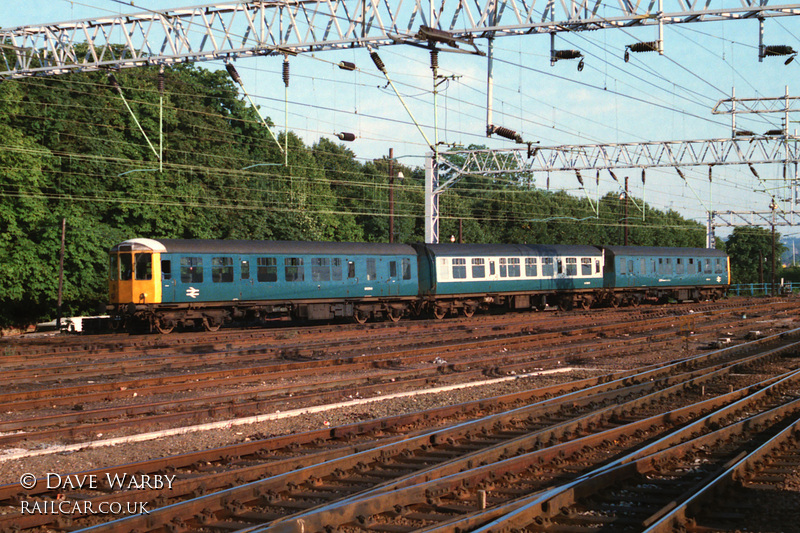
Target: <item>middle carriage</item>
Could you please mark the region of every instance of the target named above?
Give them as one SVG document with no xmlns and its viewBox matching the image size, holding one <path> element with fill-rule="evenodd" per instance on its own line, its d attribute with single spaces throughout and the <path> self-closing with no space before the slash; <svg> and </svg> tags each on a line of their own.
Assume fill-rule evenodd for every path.
<svg viewBox="0 0 800 533">
<path fill-rule="evenodd" d="M 598 247 L 583 245 L 547 245 L 431 244 L 416 246 L 420 257 L 420 292 L 425 305 L 438 317 L 460 312 L 470 317 L 478 308 L 501 306 L 512 309 L 544 308 L 548 305 L 558 305 L 562 310 L 577 306 L 587 308 L 595 302 L 603 287 L 604 253 Z"/>
</svg>

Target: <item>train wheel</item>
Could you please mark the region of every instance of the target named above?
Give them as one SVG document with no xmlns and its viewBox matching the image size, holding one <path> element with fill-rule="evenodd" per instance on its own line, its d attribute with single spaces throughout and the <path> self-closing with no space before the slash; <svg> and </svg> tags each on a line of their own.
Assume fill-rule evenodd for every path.
<svg viewBox="0 0 800 533">
<path fill-rule="evenodd" d="M 463 313 L 465 317 L 470 318 L 474 315 L 475 311 L 475 307 L 471 306 L 467 306 L 463 308 Z"/>
<path fill-rule="evenodd" d="M 447 313 L 447 309 L 440 307 L 436 306 L 438 307 L 435 307 L 433 313 L 435 318 L 439 320 L 443 319 L 446 315 Z"/>
<path fill-rule="evenodd" d="M 203 325 L 206 330 L 210 332 L 215 332 L 219 330 L 221 326 L 221 324 L 204 317 L 203 320 Z"/>
<path fill-rule="evenodd" d="M 579 305 L 581 309 L 586 310 L 588 310 L 591 306 L 592 301 L 588 298 L 581 298 L 579 301 Z"/>
<path fill-rule="evenodd" d="M 400 320 L 403 315 L 403 310 L 401 309 L 397 309 L 391 308 L 387 310 L 386 315 L 391 321 L 396 323 Z"/>
<path fill-rule="evenodd" d="M 620 304 L 620 298 L 616 295 L 612 295 L 609 300 L 609 306 L 613 308 L 618 308 Z"/>
<path fill-rule="evenodd" d="M 174 330 L 175 326 L 174 322 L 170 321 L 161 322 L 157 320 L 155 323 L 155 327 L 157 331 L 162 334 L 169 334 Z"/>
<path fill-rule="evenodd" d="M 360 324 L 365 324 L 367 321 L 369 317 L 369 313 L 366 312 L 355 308 L 354 312 L 353 317 L 356 322 Z"/>
</svg>

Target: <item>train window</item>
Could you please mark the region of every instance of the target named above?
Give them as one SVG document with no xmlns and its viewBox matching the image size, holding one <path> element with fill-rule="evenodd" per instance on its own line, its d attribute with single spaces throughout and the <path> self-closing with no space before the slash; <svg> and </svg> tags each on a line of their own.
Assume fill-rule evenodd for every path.
<svg viewBox="0 0 800 533">
<path fill-rule="evenodd" d="M 644 258 L 640 258 L 639 273 L 644 276 L 647 272 L 647 268 L 646 259 Z"/>
<path fill-rule="evenodd" d="M 591 258 L 581 258 L 581 275 L 584 276 L 588 276 L 592 274 Z"/>
<path fill-rule="evenodd" d="M 397 276 L 397 262 L 395 261 L 390 261 L 389 264 L 389 277 L 392 278 L 396 278 Z"/>
<path fill-rule="evenodd" d="M 327 258 L 311 258 L 311 267 L 312 281 L 317 282 L 325 282 L 330 281 L 331 275 L 330 260 Z"/>
<path fill-rule="evenodd" d="M 525 261 L 525 275 L 528 277 L 537 277 L 537 258 L 528 257 Z"/>
<path fill-rule="evenodd" d="M 485 260 L 482 258 L 472 258 L 472 278 L 475 279 L 481 278 L 485 278 Z"/>
<path fill-rule="evenodd" d="M 257 260 L 257 278 L 258 282 L 277 282 L 277 259 L 273 257 L 259 257 Z"/>
<path fill-rule="evenodd" d="M 711 274 L 712 272 L 711 260 L 708 258 L 706 258 L 705 261 L 705 271 L 703 271 L 707 274 Z"/>
<path fill-rule="evenodd" d="M 198 257 L 181 257 L 181 283 L 203 283 L 203 273 L 202 258 Z"/>
<path fill-rule="evenodd" d="M 567 276 L 577 276 L 577 258 L 566 258 L 566 272 Z"/>
<path fill-rule="evenodd" d="M 152 280 L 152 255 L 149 253 L 137 253 L 134 260 L 135 264 L 135 280 Z"/>
<path fill-rule="evenodd" d="M 228 283 L 234 281 L 233 270 L 233 261 L 231 257 L 212 257 L 212 281 L 216 283 Z"/>
<path fill-rule="evenodd" d="M 671 276 L 674 272 L 673 268 L 672 259 L 670 258 L 666 258 L 666 264 L 665 268 L 666 274 Z"/>
<path fill-rule="evenodd" d="M 633 259 L 629 259 L 628 261 L 627 270 L 628 274 L 632 274 L 631 275 L 635 274 L 634 264 L 634 260 Z"/>
<path fill-rule="evenodd" d="M 294 282 L 298 281 L 300 282 L 304 281 L 304 272 L 303 259 L 295 257 L 284 257 L 285 273 L 285 278 L 287 282 Z"/>
<path fill-rule="evenodd" d="M 676 274 L 680 275 L 684 274 L 684 266 L 683 262 L 681 258 L 677 258 L 676 261 Z"/>
<path fill-rule="evenodd" d="M 508 258 L 508 277 L 520 277 L 521 273 L 520 266 L 520 258 Z"/>
<path fill-rule="evenodd" d="M 466 258 L 452 258 L 452 279 L 466 279 Z"/>
<path fill-rule="evenodd" d="M 554 275 L 553 258 L 542 258 L 542 275 L 547 277 L 551 277 Z"/>
<path fill-rule="evenodd" d="M 598 259 L 596 260 L 595 261 L 595 273 L 600 273 L 600 260 Z"/>
<path fill-rule="evenodd" d="M 494 261 L 490 261 L 489 264 L 489 274 L 490 276 L 494 276 L 495 274 L 495 263 Z"/>
<path fill-rule="evenodd" d="M 658 262 L 658 274 L 660 275 L 664 275 L 665 273 L 664 259 L 659 257 Z"/>
<path fill-rule="evenodd" d="M 116 254 L 111 254 L 109 257 L 109 278 L 112 282 L 119 278 L 119 256 Z"/>
<path fill-rule="evenodd" d="M 354 262 L 350 261 L 348 261 L 348 279 L 352 279 L 355 278 L 355 266 Z"/>
<path fill-rule="evenodd" d="M 161 260 L 161 266 L 162 280 L 172 280 L 171 267 L 171 260 Z"/>
<path fill-rule="evenodd" d="M 250 276 L 249 261 L 247 260 L 241 260 L 240 269 L 241 279 L 244 280 L 249 280 Z"/>
<path fill-rule="evenodd" d="M 624 275 L 627 274 L 627 271 L 625 263 L 625 259 L 621 258 L 620 258 L 618 271 L 620 275 Z"/>
<path fill-rule="evenodd" d="M 342 281 L 342 258 L 332 258 L 331 261 L 332 262 L 331 279 L 334 281 Z"/>
<path fill-rule="evenodd" d="M 132 266 L 132 258 L 131 254 L 126 253 L 124 254 L 120 254 L 120 280 L 131 280 L 132 278 L 133 267 Z"/>
<path fill-rule="evenodd" d="M 563 262 L 562 259 L 557 259 L 557 273 L 559 274 L 563 274 L 564 270 L 563 266 Z"/>
<path fill-rule="evenodd" d="M 405 280 L 411 280 L 411 260 L 408 258 L 403 258 L 401 263 L 402 271 L 402 278 Z"/>
<path fill-rule="evenodd" d="M 724 272 L 721 258 L 717 258 L 716 261 L 715 273 L 719 274 Z"/>
<path fill-rule="evenodd" d="M 366 261 L 367 276 L 366 279 L 369 280 L 376 280 L 377 276 L 376 259 L 374 258 L 367 258 Z"/>
<path fill-rule="evenodd" d="M 499 271 L 500 277 L 507 277 L 507 269 L 506 258 L 500 258 L 499 262 L 500 266 L 499 267 Z"/>
</svg>

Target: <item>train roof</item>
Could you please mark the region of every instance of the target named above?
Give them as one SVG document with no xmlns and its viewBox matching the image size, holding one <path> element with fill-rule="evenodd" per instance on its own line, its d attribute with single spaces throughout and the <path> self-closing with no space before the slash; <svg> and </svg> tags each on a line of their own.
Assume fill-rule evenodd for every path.
<svg viewBox="0 0 800 533">
<path fill-rule="evenodd" d="M 518 256 L 522 257 L 529 256 L 567 256 L 598 257 L 602 255 L 601 250 L 595 246 L 583 245 L 552 245 L 530 244 L 464 244 L 444 243 L 442 244 L 431 244 L 425 245 L 434 256 L 459 257 Z"/>
<path fill-rule="evenodd" d="M 291 254 L 306 255 L 310 254 L 353 255 L 416 255 L 414 248 L 408 245 L 400 244 L 369 243 L 329 242 L 262 241 L 240 240 L 201 240 L 179 239 L 146 239 L 138 238 L 124 241 L 111 248 L 110 252 L 127 251 L 149 251 L 165 253 L 232 254 Z"/>
<path fill-rule="evenodd" d="M 650 256 L 672 256 L 701 257 L 725 257 L 726 253 L 720 250 L 705 248 L 677 247 L 655 247 L 633 246 L 602 246 L 603 249 L 615 255 Z"/>
</svg>

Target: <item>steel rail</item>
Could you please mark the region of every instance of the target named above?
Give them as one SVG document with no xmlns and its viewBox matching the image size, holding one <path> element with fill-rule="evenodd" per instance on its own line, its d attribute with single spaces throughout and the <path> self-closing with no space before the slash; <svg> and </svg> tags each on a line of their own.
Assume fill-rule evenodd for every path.
<svg viewBox="0 0 800 533">
<path fill-rule="evenodd" d="M 263 480 L 209 496 L 199 498 L 186 503 L 187 508 L 181 508 L 182 516 L 200 516 L 202 511 L 218 507 L 220 499 L 230 502 L 234 500 L 240 503 L 233 507 L 239 508 L 243 498 L 261 497 L 287 483 L 300 483 L 316 477 L 331 469 L 332 465 L 317 466 L 286 474 L 277 479 Z M 528 407 L 514 410 L 499 416 L 490 417 L 479 422 L 471 422 L 457 425 L 455 430 L 463 434 L 476 431 L 482 426 L 493 427 L 503 420 L 518 419 L 538 409 L 542 412 L 553 412 L 553 399 Z M 376 461 L 384 461 L 404 448 L 401 444 L 392 446 L 381 447 L 344 459 L 351 466 Z M 168 522 L 178 512 L 178 508 L 167 507 L 153 512 L 147 518 L 147 528 L 152 528 Z M 118 528 L 136 527 L 140 529 L 146 526 L 140 517 L 130 517 L 116 522 L 112 522 L 91 531 L 108 531 Z M 407 444 L 427 442 L 426 446 L 437 443 L 439 438 L 445 438 L 440 430 L 425 436 L 416 437 Z M 665 369 L 658 369 L 639 375 L 636 381 L 643 380 L 637 387 L 648 389 L 654 385 L 649 379 Z M 592 391 L 581 391 L 559 398 L 560 402 L 574 403 L 577 399 Z M 212 515 L 207 515 L 205 521 L 212 519 Z M 630 384 L 631 377 L 623 381 Z"/>
</svg>

